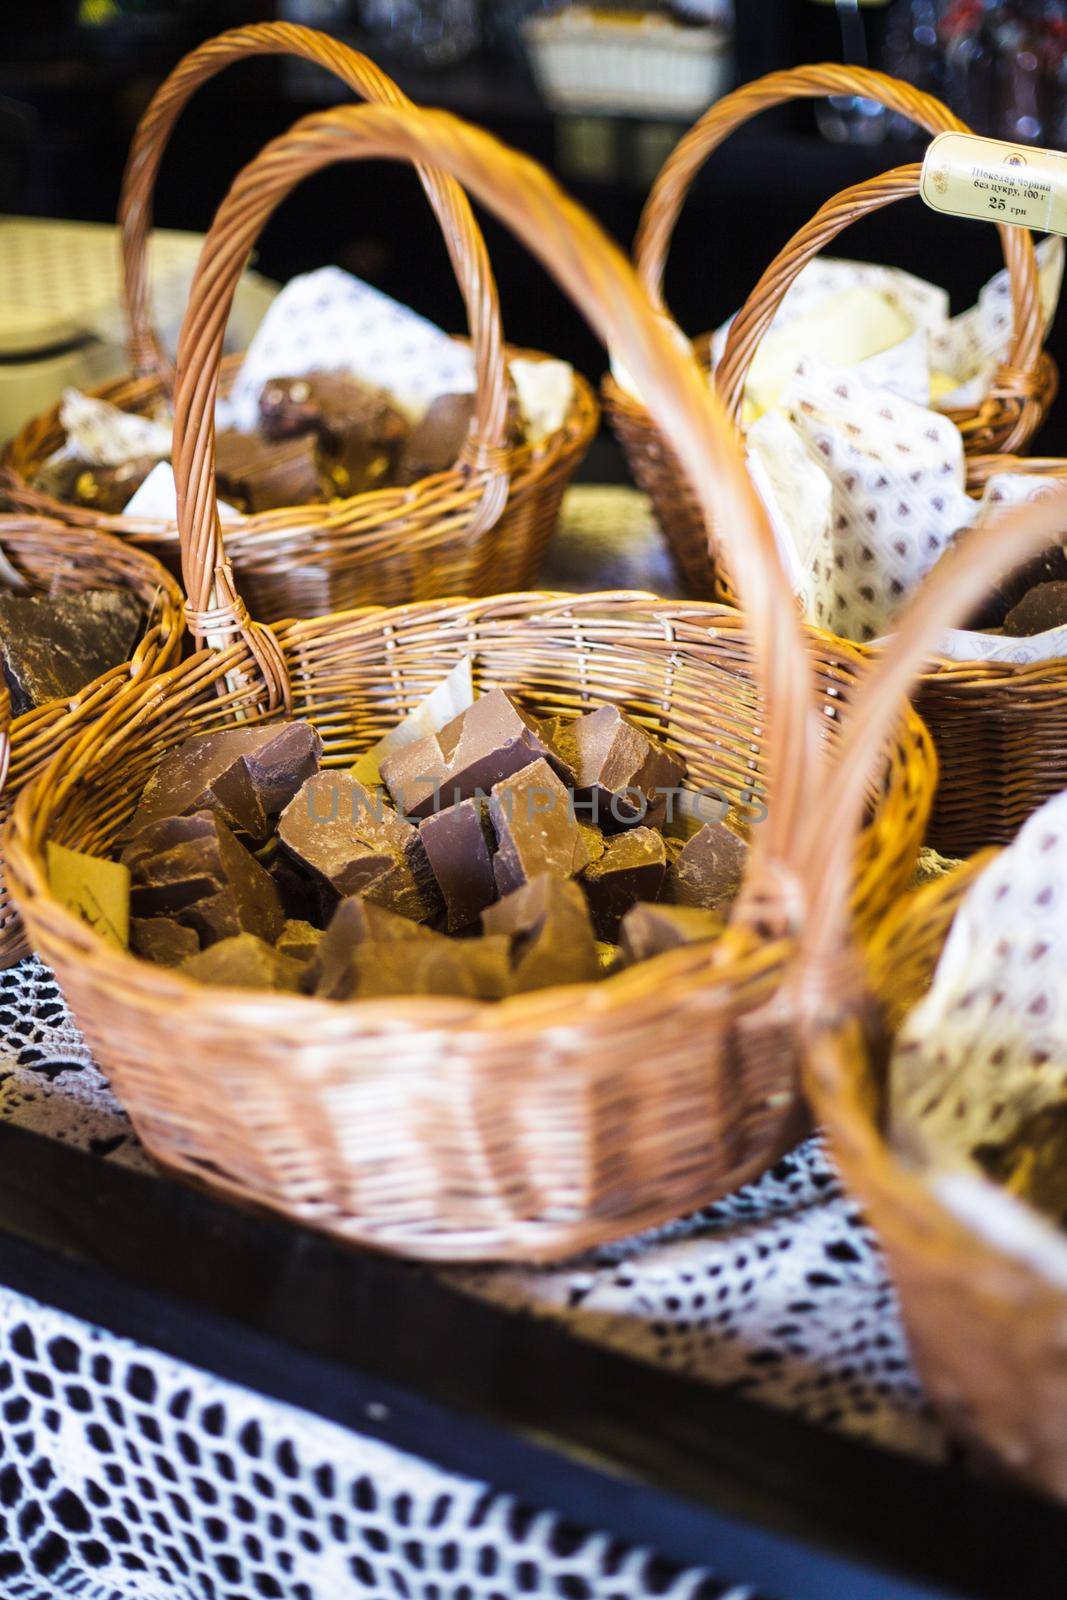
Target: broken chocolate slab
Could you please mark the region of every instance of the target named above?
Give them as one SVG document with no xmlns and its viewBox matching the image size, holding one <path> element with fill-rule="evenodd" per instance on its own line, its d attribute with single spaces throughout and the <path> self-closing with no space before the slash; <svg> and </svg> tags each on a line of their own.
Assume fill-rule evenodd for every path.
<svg viewBox="0 0 1067 1600">
<path fill-rule="evenodd" d="M 275 948 L 279 953 L 299 962 L 303 967 L 317 955 L 318 949 L 325 936 L 324 931 L 306 921 L 297 919 L 286 919 L 281 934 L 275 939 Z"/>
<path fill-rule="evenodd" d="M 92 590 L 56 596 L 0 594 L 0 657 L 11 697 L 12 715 L 16 717 L 52 701 L 70 699 L 99 677 L 130 660 L 144 623 L 145 611 L 139 600 L 126 590 Z"/>
<path fill-rule="evenodd" d="M 206 984 L 228 987 L 298 992 L 302 968 L 300 963 L 279 952 L 270 944 L 250 933 L 245 932 L 218 942 L 186 961 L 181 969 L 183 974 Z"/>
<path fill-rule="evenodd" d="M 42 487 L 46 487 L 61 500 L 96 510 L 105 515 L 119 514 L 158 462 L 155 456 L 135 458 L 112 466 L 95 465 L 80 461 L 64 462 Z"/>
<path fill-rule="evenodd" d="M 397 472 L 397 483 L 409 485 L 423 478 L 447 471 L 456 464 L 469 433 L 474 413 L 474 394 L 442 394 L 435 398 L 420 421 L 413 428 L 401 451 Z"/>
<path fill-rule="evenodd" d="M 249 724 L 191 738 L 166 755 L 150 779 L 124 836 L 131 839 L 145 825 L 160 819 L 185 815 L 206 809 L 214 810 L 233 828 L 258 841 L 268 838 L 274 817 L 318 769 L 322 742 L 310 722 L 300 721 Z"/>
<path fill-rule="evenodd" d="M 342 896 L 359 894 L 416 922 L 428 921 L 440 908 L 440 898 L 415 828 L 389 806 L 379 792 L 372 792 L 343 771 L 328 771 L 311 778 L 281 814 L 278 831 L 282 843 L 293 856 L 317 874 Z"/>
<path fill-rule="evenodd" d="M 573 814 L 571 795 L 544 759 L 539 759 L 492 787 L 489 810 L 499 846 L 493 864 L 498 892 L 504 896 L 544 872 L 561 879 L 575 876 L 589 865 L 590 854 L 581 829 Z"/>
<path fill-rule="evenodd" d="M 372 944 L 378 947 L 391 941 L 406 944 L 439 941 L 443 936 L 359 895 L 353 895 L 340 902 L 307 970 L 305 984 L 309 991 L 329 998 L 348 999 L 357 987 L 356 967 L 361 945 Z"/>
<path fill-rule="evenodd" d="M 683 760 L 612 705 L 605 705 L 570 722 L 554 721 L 551 740 L 559 758 L 573 774 L 577 813 L 608 832 L 637 823 L 659 824 L 668 809 L 668 791 L 679 787 L 687 771 Z"/>
<path fill-rule="evenodd" d="M 483 909 L 495 900 L 497 893 L 493 864 L 496 843 L 485 800 L 469 799 L 447 808 L 422 821 L 419 836 L 432 871 L 445 902 L 448 931 L 458 932 L 475 922 Z"/>
<path fill-rule="evenodd" d="M 216 469 L 220 494 L 244 513 L 256 513 L 282 507 L 303 505 L 329 497 L 329 486 L 324 484 L 317 457 L 315 435 L 310 433 L 275 442 L 231 429 L 220 431 L 216 437 Z"/>
<path fill-rule="evenodd" d="M 346 373 L 318 371 L 298 377 L 270 379 L 261 392 L 259 404 L 261 428 L 269 439 L 283 439 L 311 431 L 315 437 L 334 493 L 349 496 L 380 487 L 394 478 L 399 451 L 409 433 L 409 425 L 386 392 L 368 385 Z"/>
<path fill-rule="evenodd" d="M 576 883 L 543 873 L 482 912 L 482 924 L 487 936 L 509 938 L 511 948 L 512 992 L 523 992 L 567 983 L 595 981 L 603 972 L 584 895 Z"/>
<path fill-rule="evenodd" d="M 662 834 L 649 827 L 638 827 L 610 839 L 602 856 L 587 867 L 581 880 L 588 902 L 597 937 L 608 942 L 617 941 L 621 919 L 640 900 L 655 900 L 662 888 L 667 868 L 667 854 Z"/>
<path fill-rule="evenodd" d="M 352 971 L 354 985 L 349 998 L 366 999 L 405 995 L 452 996 L 491 1000 L 502 998 L 510 991 L 512 979 L 509 957 L 509 940 L 503 936 L 466 940 L 452 940 L 441 937 L 428 941 L 369 943 L 360 946 Z"/>
<path fill-rule="evenodd" d="M 165 917 L 133 918 L 130 923 L 130 946 L 135 953 L 150 961 L 167 966 L 178 966 L 200 951 L 200 943 L 196 932 L 173 919 Z"/>
<path fill-rule="evenodd" d="M 472 705 L 437 733 L 402 747 L 382 761 L 381 776 L 399 810 L 409 817 L 421 819 L 445 807 L 488 792 L 497 783 L 550 753 L 537 719 L 529 714 L 506 691 L 495 689 L 477 698 Z"/>
<path fill-rule="evenodd" d="M 202 946 L 247 931 L 272 942 L 282 930 L 284 915 L 272 878 L 236 838 L 218 814 L 206 810 L 188 817 L 162 819 L 146 827 L 123 853 L 122 860 L 131 872 L 131 906 L 137 918 L 168 917 L 195 931 Z"/>
<path fill-rule="evenodd" d="M 1008 613 L 1004 620 L 1003 631 L 1011 637 L 1028 637 L 1067 625 L 1067 581 L 1051 581 L 1039 584 L 1028 591 Z"/>
<path fill-rule="evenodd" d="M 638 903 L 627 912 L 621 923 L 620 942 L 622 953 L 627 964 L 633 964 L 687 944 L 719 938 L 725 926 L 722 916 L 716 912 L 693 906 L 675 906 L 659 904 Z"/>
<path fill-rule="evenodd" d="M 668 866 L 663 898 L 671 904 L 715 910 L 726 907 L 737 895 L 743 879 L 748 851 L 746 843 L 725 822 L 713 821 L 703 825 L 684 845 Z"/>
<path fill-rule="evenodd" d="M 1061 1227 L 1067 1226 L 1067 1104 L 1061 1103 L 1045 1106 L 1023 1118 L 1010 1139 L 999 1145 L 983 1144 L 975 1149 L 974 1156 L 989 1176 Z"/>
</svg>

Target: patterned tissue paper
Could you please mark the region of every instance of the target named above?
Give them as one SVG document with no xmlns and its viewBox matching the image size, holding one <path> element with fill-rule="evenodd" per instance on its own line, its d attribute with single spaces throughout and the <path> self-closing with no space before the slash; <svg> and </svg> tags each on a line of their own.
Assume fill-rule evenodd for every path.
<svg viewBox="0 0 1067 1600">
<path fill-rule="evenodd" d="M 896 1040 L 889 1076 L 889 1135 L 900 1154 L 927 1174 L 941 1201 L 1003 1248 L 1013 1249 L 1067 1287 L 1067 1239 L 1029 1207 L 985 1178 L 971 1155 L 980 1145 L 1005 1143 L 1030 1115 L 1067 1099 L 1067 987 L 1062 980 L 1067 961 L 1067 790 L 1036 811 L 1014 840 L 974 882 L 958 909 L 928 994 L 908 1017 Z"/>
<path fill-rule="evenodd" d="M 63 394 L 60 407 L 60 422 L 66 434 L 66 444 L 44 464 L 46 468 L 54 463 L 74 459 L 92 466 L 117 466 L 139 457 L 166 458 L 170 456 L 172 443 L 171 420 L 168 415 L 157 419 L 132 413 L 69 387 Z"/>
</svg>

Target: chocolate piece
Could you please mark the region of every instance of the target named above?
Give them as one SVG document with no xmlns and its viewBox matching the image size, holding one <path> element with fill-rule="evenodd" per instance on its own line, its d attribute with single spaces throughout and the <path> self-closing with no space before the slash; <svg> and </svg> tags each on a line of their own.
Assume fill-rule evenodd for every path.
<svg viewBox="0 0 1067 1600">
<path fill-rule="evenodd" d="M 585 899 L 576 883 L 542 874 L 482 912 L 482 924 L 487 936 L 505 936 L 511 941 L 511 988 L 516 993 L 562 984 L 595 980 L 603 974 Z"/>
<path fill-rule="evenodd" d="M 353 895 L 340 902 L 307 970 L 306 985 L 310 991 L 334 999 L 348 999 L 358 988 L 357 968 L 360 949 L 366 943 L 379 948 L 388 942 L 400 942 L 406 946 L 416 943 L 443 941 L 442 936 L 358 895 Z"/>
<path fill-rule="evenodd" d="M 446 806 L 486 793 L 496 784 L 541 757 L 550 754 L 537 719 L 526 713 L 506 691 L 495 689 L 481 697 L 437 733 L 400 748 L 381 763 L 381 777 L 398 807 L 407 816 L 421 819 Z"/>
<path fill-rule="evenodd" d="M 354 983 L 350 998 L 367 999 L 399 995 L 457 996 L 486 999 L 500 999 L 510 990 L 509 940 L 503 937 L 466 940 L 436 939 L 432 941 L 369 943 L 361 946 L 353 971 Z"/>
<path fill-rule="evenodd" d="M 686 842 L 668 868 L 663 898 L 673 904 L 714 910 L 725 906 L 734 899 L 742 883 L 747 855 L 747 845 L 726 823 L 714 821 L 704 825 Z"/>
<path fill-rule="evenodd" d="M 447 471 L 455 465 L 469 433 L 474 413 L 474 394 L 442 394 L 434 400 L 419 423 L 413 428 L 402 450 L 397 471 L 397 483 L 408 485 L 432 475 Z"/>
<path fill-rule="evenodd" d="M 335 493 L 347 496 L 378 488 L 393 478 L 399 450 L 409 433 L 409 425 L 385 391 L 366 385 L 346 372 L 319 372 L 299 377 L 272 378 L 262 389 L 259 404 L 262 431 L 268 438 L 278 440 L 311 431 L 318 440 Z"/>
<path fill-rule="evenodd" d="M 419 835 L 433 873 L 445 901 L 448 931 L 458 932 L 477 920 L 479 913 L 497 897 L 493 865 L 495 841 L 485 800 L 467 799 L 424 820 Z"/>
<path fill-rule="evenodd" d="M 634 964 L 683 945 L 719 937 L 724 929 L 723 918 L 715 912 L 694 906 L 675 906 L 638 903 L 627 912 L 621 923 L 620 941 L 623 957 L 628 964 Z"/>
<path fill-rule="evenodd" d="M 0 594 L 0 657 L 11 696 L 12 713 L 15 717 L 54 700 L 69 700 L 97 678 L 130 659 L 144 622 L 144 609 L 134 595 L 121 590 L 89 590 L 52 597 L 42 595 L 22 596 Z"/>
<path fill-rule="evenodd" d="M 666 871 L 667 857 L 663 836 L 649 827 L 638 827 L 609 840 L 604 854 L 586 868 L 581 881 L 586 894 L 597 935 L 602 941 L 615 942 L 622 919 L 638 900 L 654 900 L 661 891 Z"/>
<path fill-rule="evenodd" d="M 427 920 L 439 910 L 439 896 L 415 828 L 390 808 L 379 793 L 373 793 L 345 772 L 330 770 L 310 779 L 282 813 L 278 829 L 282 844 L 344 897 L 358 893 L 416 922 Z"/>
<path fill-rule="evenodd" d="M 316 957 L 319 947 L 325 936 L 324 931 L 303 920 L 286 919 L 281 934 L 275 939 L 275 949 L 282 954 L 305 965 Z"/>
<path fill-rule="evenodd" d="M 1004 633 L 1013 637 L 1030 637 L 1067 624 L 1067 581 L 1052 581 L 1040 584 L 1029 590 L 1007 614 L 1002 625 Z"/>
<path fill-rule="evenodd" d="M 297 992 L 299 988 L 301 965 L 251 933 L 246 932 L 220 941 L 186 961 L 181 970 L 185 975 L 207 984 L 228 987 Z"/>
<path fill-rule="evenodd" d="M 251 724 L 191 738 L 165 756 L 146 786 L 125 836 L 130 839 L 149 822 L 208 809 L 216 811 L 233 828 L 261 841 L 270 833 L 273 818 L 318 769 L 322 743 L 312 725 L 305 721 Z"/>
<path fill-rule="evenodd" d="M 130 946 L 135 953 L 158 964 L 169 966 L 178 966 L 200 951 L 199 939 L 195 931 L 170 918 L 132 918 L 130 925 Z"/>
<path fill-rule="evenodd" d="M 573 877 L 589 864 L 590 854 L 571 808 L 572 798 L 546 761 L 541 758 L 492 787 L 490 813 L 499 846 L 494 861 L 494 874 L 500 895 L 508 894 L 541 873 L 563 878 Z"/>
<path fill-rule="evenodd" d="M 166 916 L 194 930 L 203 946 L 246 931 L 272 941 L 282 930 L 284 917 L 272 878 L 242 846 L 218 814 L 205 810 L 192 816 L 162 819 L 142 830 L 121 857 L 131 874 L 131 905 L 137 918 Z"/>
<path fill-rule="evenodd" d="M 557 719 L 551 728 L 553 748 L 572 773 L 577 813 L 610 833 L 633 823 L 658 824 L 666 814 L 668 797 L 664 791 L 679 787 L 686 773 L 685 762 L 614 707 L 607 704 L 567 724 Z"/>
<path fill-rule="evenodd" d="M 76 461 L 63 462 L 57 477 L 44 485 L 61 500 L 96 510 L 105 515 L 120 514 L 157 463 L 157 457 L 136 457 L 114 466 L 94 465 Z"/>
<path fill-rule="evenodd" d="M 1062 1227 L 1067 1226 L 1067 1105 L 1060 1103 L 1046 1106 L 1024 1118 L 1009 1141 L 1002 1145 L 982 1145 L 975 1149 L 974 1156 L 989 1176 Z"/>
<path fill-rule="evenodd" d="M 324 488 L 315 448 L 315 436 L 310 433 L 275 442 L 231 429 L 220 431 L 216 437 L 216 469 L 220 494 L 244 513 L 256 513 L 282 507 L 302 505 L 329 497 L 329 490 Z"/>
</svg>

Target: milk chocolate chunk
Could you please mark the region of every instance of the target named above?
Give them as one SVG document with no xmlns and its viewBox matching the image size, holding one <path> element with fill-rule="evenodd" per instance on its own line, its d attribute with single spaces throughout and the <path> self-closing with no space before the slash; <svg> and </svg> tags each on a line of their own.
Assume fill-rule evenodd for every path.
<svg viewBox="0 0 1067 1600">
<path fill-rule="evenodd" d="M 216 811 L 230 826 L 258 841 L 268 838 L 274 817 L 318 769 L 322 742 L 310 722 L 257 723 L 193 737 L 166 755 L 147 784 L 125 837 L 132 837 L 149 822 L 208 809 Z"/>
<path fill-rule="evenodd" d="M 1001 1145 L 983 1144 L 974 1151 L 975 1158 L 990 1177 L 1062 1227 L 1067 1226 L 1067 1103 L 1046 1106 L 1024 1118 L 1010 1140 Z"/>
<path fill-rule="evenodd" d="M 262 390 L 259 403 L 261 427 L 267 438 L 280 439 L 311 431 L 316 439 L 335 493 L 348 496 L 382 486 L 394 477 L 399 450 L 410 432 L 407 420 L 393 405 L 388 394 L 345 373 L 320 371 L 297 377 L 271 379 Z"/>
<path fill-rule="evenodd" d="M 362 946 L 373 945 L 376 949 L 387 943 L 399 942 L 407 946 L 417 943 L 443 942 L 443 936 L 359 895 L 353 895 L 340 902 L 306 972 L 305 983 L 310 991 L 329 998 L 349 999 L 358 987 L 357 967 Z"/>
<path fill-rule="evenodd" d="M 499 845 L 494 861 L 494 874 L 499 893 L 504 896 L 543 872 L 562 879 L 575 876 L 589 864 L 590 855 L 581 829 L 573 814 L 571 796 L 545 760 L 541 758 L 492 787 L 489 811 Z"/>
<path fill-rule="evenodd" d="M 301 505 L 326 498 L 315 447 L 315 436 L 309 433 L 275 442 L 234 430 L 223 430 L 216 435 L 216 469 L 221 495 L 245 513 L 256 513 L 280 507 Z"/>
<path fill-rule="evenodd" d="M 597 937 L 610 943 L 617 940 L 622 919 L 638 900 L 655 900 L 662 888 L 667 866 L 667 857 L 663 836 L 656 830 L 646 827 L 638 827 L 610 839 L 603 855 L 586 868 L 581 881 L 587 897 Z"/>
<path fill-rule="evenodd" d="M 131 872 L 131 907 L 137 917 L 165 916 L 195 931 L 202 946 L 242 932 L 253 932 L 271 941 L 282 931 L 284 916 L 273 881 L 217 814 L 205 810 L 190 817 L 162 819 L 144 829 L 121 857 Z"/>
<path fill-rule="evenodd" d="M 135 953 L 158 964 L 169 966 L 178 966 L 200 951 L 200 943 L 196 932 L 173 919 L 165 917 L 133 918 L 130 923 L 130 946 Z"/>
<path fill-rule="evenodd" d="M 559 756 L 573 772 L 578 813 L 608 832 L 636 823 L 658 824 L 666 814 L 668 798 L 666 791 L 680 786 L 686 770 L 684 762 L 612 705 L 605 705 L 567 724 L 555 723 L 552 742 Z"/>
<path fill-rule="evenodd" d="M 342 896 L 359 894 L 416 922 L 426 921 L 439 910 L 440 900 L 415 828 L 389 806 L 385 800 L 342 771 L 328 771 L 311 778 L 282 813 L 278 830 L 281 841 L 294 857 L 315 872 Z"/>
<path fill-rule="evenodd" d="M 381 763 L 381 777 L 399 809 L 409 817 L 421 819 L 446 806 L 489 792 L 494 785 L 549 753 L 538 720 L 523 710 L 506 691 L 495 689 L 476 699 L 472 705 L 437 733 L 401 748 Z"/>
<path fill-rule="evenodd" d="M 621 923 L 620 942 L 623 957 L 627 964 L 634 964 L 683 945 L 719 937 L 724 929 L 724 919 L 716 912 L 693 906 L 675 906 L 660 904 L 637 903 L 627 912 Z"/>
<path fill-rule="evenodd" d="M 131 658 L 144 621 L 144 607 L 131 593 L 118 590 L 90 590 L 53 597 L 0 595 L 0 657 L 11 696 L 12 713 L 15 717 L 54 700 L 68 700 L 97 678 Z"/>
<path fill-rule="evenodd" d="M 503 936 L 510 940 L 511 991 L 522 992 L 567 983 L 594 981 L 603 974 L 584 895 L 576 883 L 543 873 L 482 912 L 482 925 L 488 937 Z"/>
<path fill-rule="evenodd" d="M 279 953 L 299 962 L 304 966 L 316 956 L 320 945 L 325 937 L 324 931 L 303 920 L 295 919 L 286 919 L 281 934 L 275 939 L 275 948 Z"/>
<path fill-rule="evenodd" d="M 726 906 L 735 898 L 741 886 L 747 855 L 747 844 L 723 822 L 713 821 L 702 826 L 684 845 L 668 868 L 663 898 L 672 904 L 715 910 Z"/>
<path fill-rule="evenodd" d="M 58 498 L 110 515 L 120 513 L 157 463 L 156 457 L 139 457 L 113 466 L 91 465 L 85 463 L 71 462 L 63 466 Z"/>
<path fill-rule="evenodd" d="M 1027 637 L 1067 625 L 1067 580 L 1042 583 L 1033 588 L 1007 613 L 1003 626 L 1004 633 L 1014 637 Z"/>
<path fill-rule="evenodd" d="M 445 901 L 448 932 L 458 932 L 476 921 L 480 912 L 497 897 L 493 860 L 496 844 L 486 801 L 469 798 L 424 820 L 420 828 L 419 836 L 438 886 Z"/>
<path fill-rule="evenodd" d="M 186 961 L 181 969 L 183 974 L 206 984 L 228 987 L 297 992 L 299 988 L 301 964 L 276 950 L 273 946 L 252 934 L 245 932 L 218 942 Z"/>
<path fill-rule="evenodd" d="M 432 941 L 372 943 L 361 945 L 353 969 L 354 985 L 349 998 L 366 999 L 403 995 L 425 995 L 499 999 L 509 992 L 511 981 L 508 939 L 499 936 L 459 941 L 441 938 Z"/>
<path fill-rule="evenodd" d="M 442 394 L 433 401 L 422 418 L 412 430 L 401 451 L 397 473 L 397 483 L 408 485 L 429 476 L 447 471 L 455 465 L 469 433 L 474 413 L 474 394 Z"/>
</svg>

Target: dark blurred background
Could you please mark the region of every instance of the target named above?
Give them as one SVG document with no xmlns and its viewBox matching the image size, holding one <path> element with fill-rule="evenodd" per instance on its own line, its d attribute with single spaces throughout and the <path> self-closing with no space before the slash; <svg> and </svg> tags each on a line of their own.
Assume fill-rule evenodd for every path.
<svg viewBox="0 0 1067 1600">
<path fill-rule="evenodd" d="M 228 26 L 276 17 L 321 26 L 364 46 L 416 100 L 456 111 L 547 164 L 627 247 L 652 177 L 696 112 L 663 96 L 640 109 L 560 104 L 552 85 L 535 77 L 522 23 L 547 8 L 529 0 L 430 0 L 279 0 L 271 5 L 219 0 L 4 0 L 0 68 L 0 211 L 113 221 L 129 137 L 155 86 L 190 46 Z M 1067 125 L 1067 5 L 1039 0 L 890 0 L 889 4 L 829 5 L 822 0 L 737 0 L 735 17 L 728 0 L 679 0 L 664 10 L 704 42 L 709 24 L 717 31 L 716 81 L 727 84 L 803 61 L 865 57 L 947 97 L 981 131 L 1061 147 Z M 778 246 L 835 190 L 923 154 L 914 130 L 861 103 L 795 105 L 750 124 L 713 157 L 694 189 L 676 235 L 666 283 L 672 310 L 691 333 L 714 326 L 738 306 Z M 267 229 L 257 250 L 259 270 L 279 280 L 328 261 L 341 264 L 454 330 L 463 318 L 442 245 L 413 175 L 397 166 L 338 167 L 304 184 Z M 266 59 L 236 66 L 201 91 L 179 124 L 160 177 L 155 219 L 164 226 L 202 230 L 240 165 L 299 116 L 343 98 L 336 82 L 311 68 Z M 914 201 L 891 207 L 846 234 L 837 253 L 900 265 L 948 287 L 959 310 L 1001 263 L 993 228 L 939 217 Z M 566 356 L 594 379 L 603 371 L 604 355 L 576 312 L 504 230 L 485 222 L 509 339 Z M 1067 404 L 1061 397 L 1038 443 L 1048 452 L 1067 454 Z M 1050 342 L 1062 369 L 1067 363 L 1067 334 L 1062 316 Z"/>
</svg>

